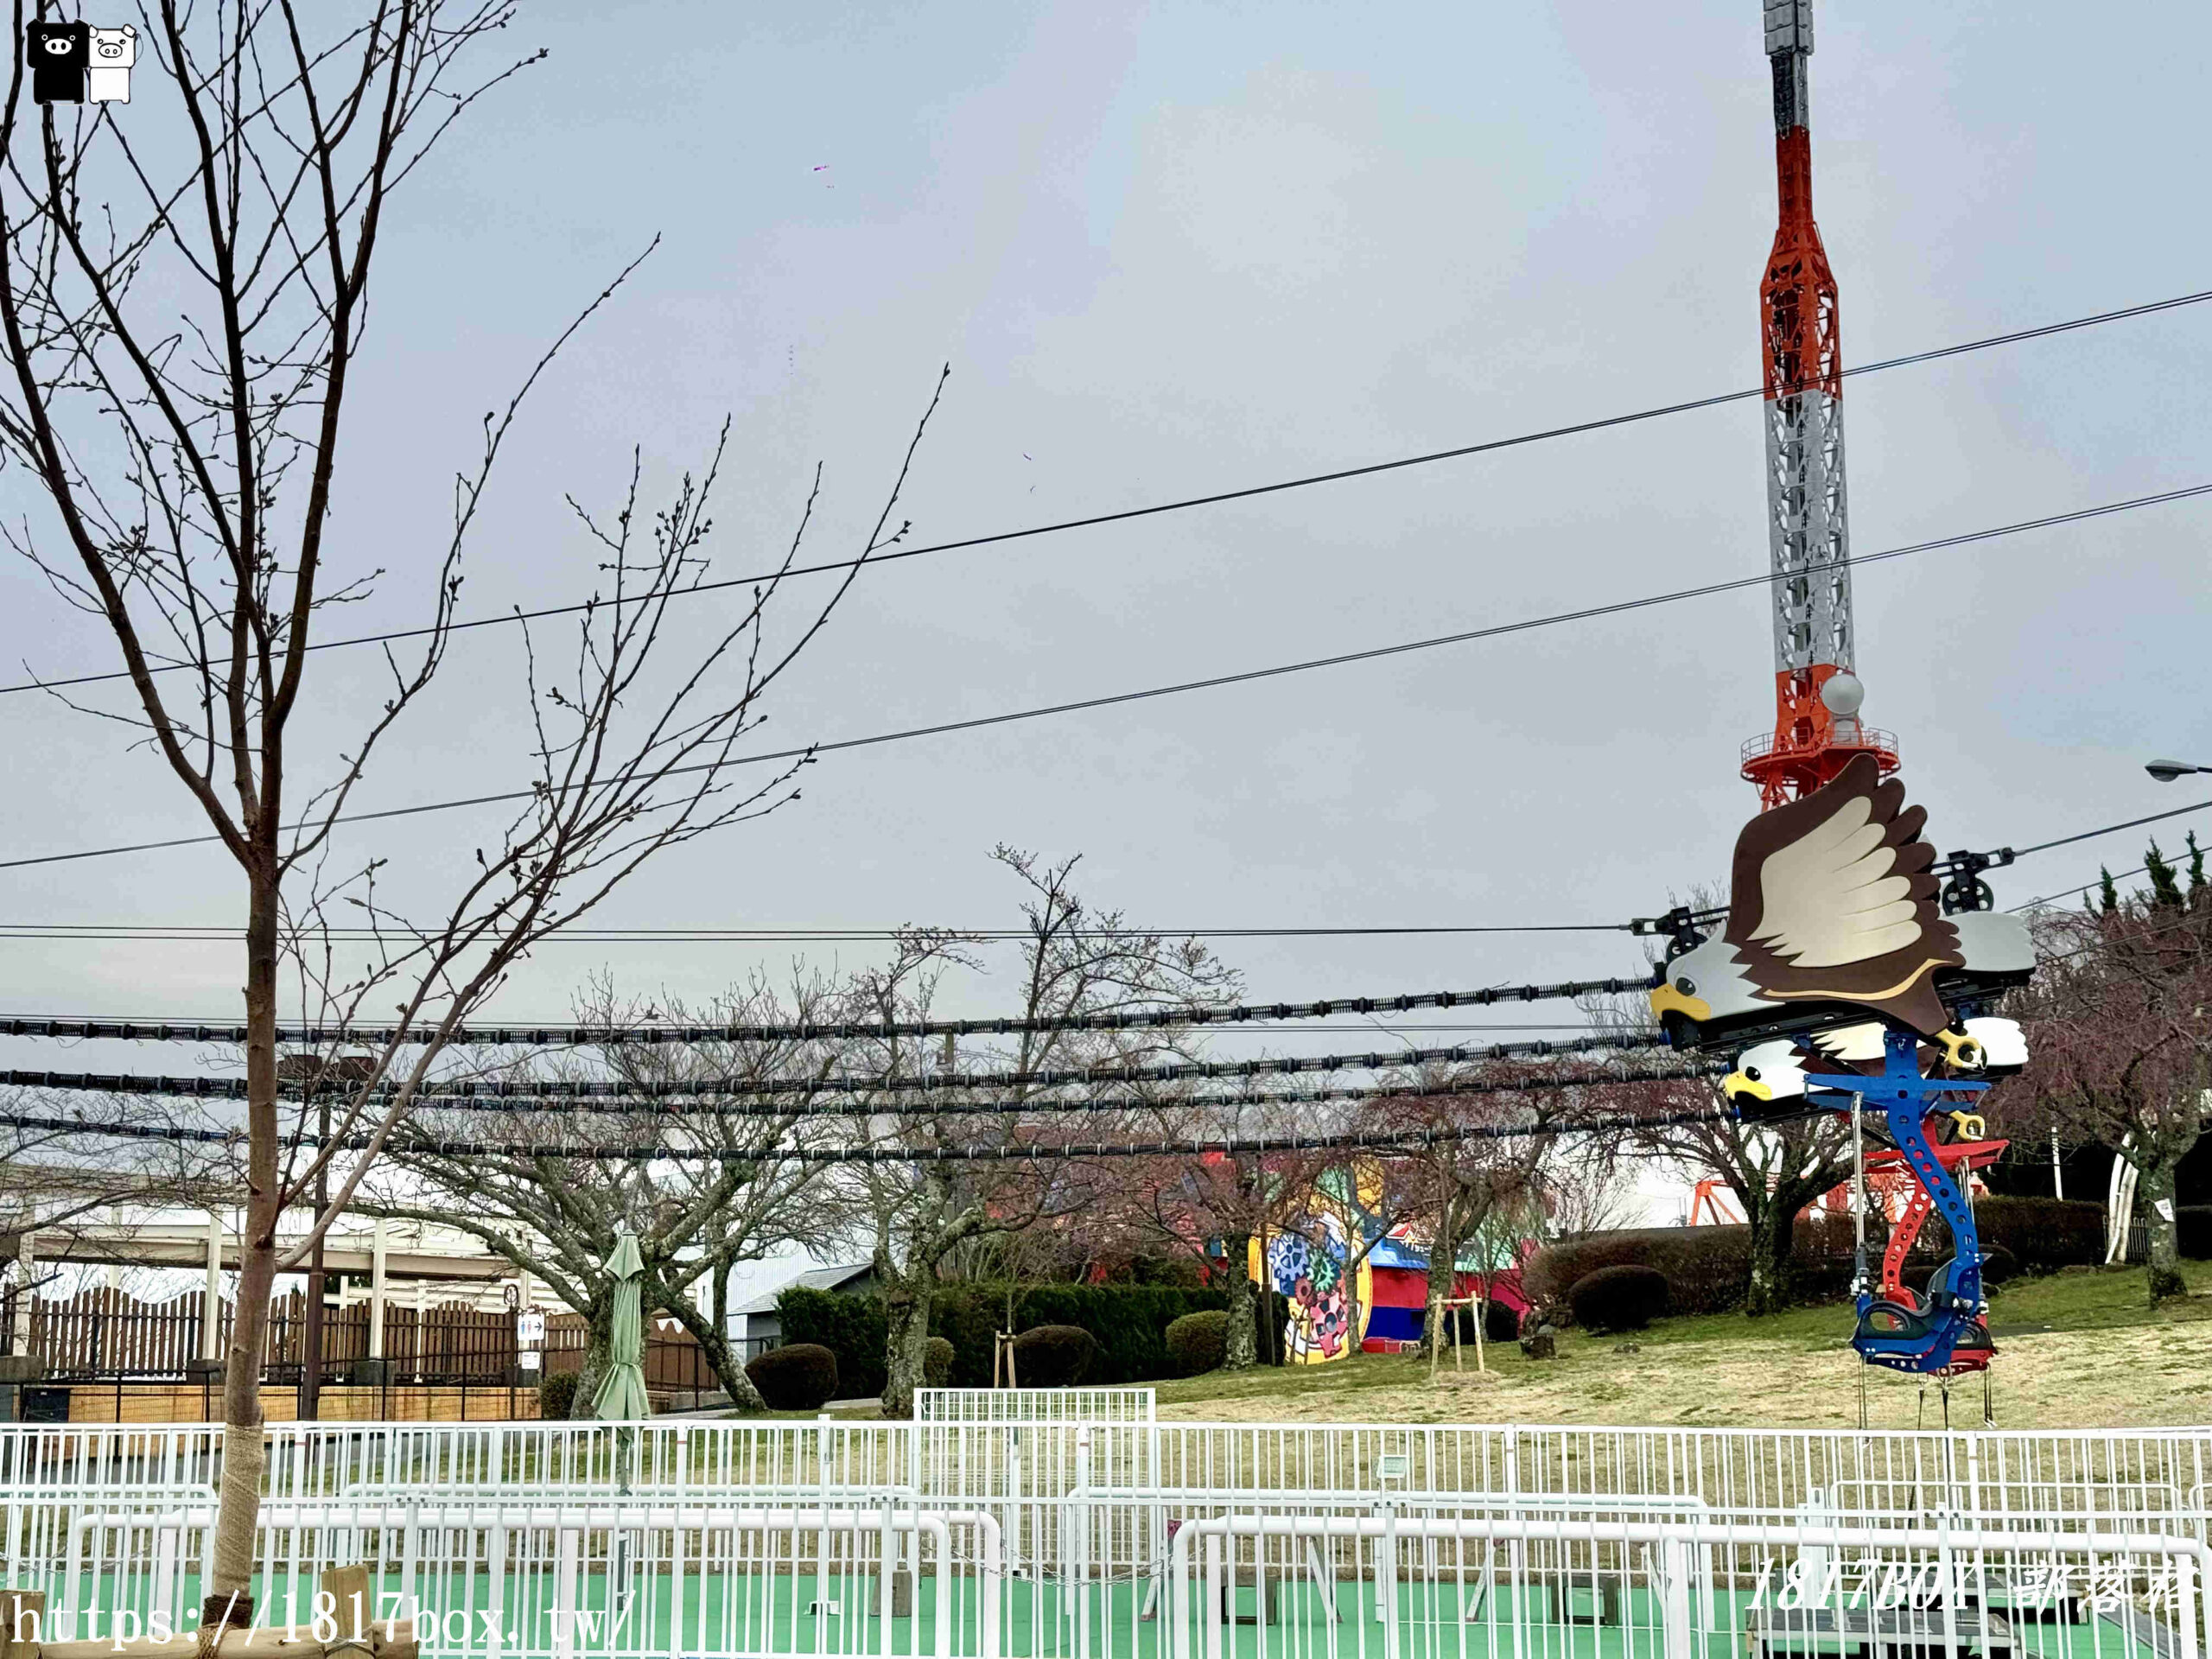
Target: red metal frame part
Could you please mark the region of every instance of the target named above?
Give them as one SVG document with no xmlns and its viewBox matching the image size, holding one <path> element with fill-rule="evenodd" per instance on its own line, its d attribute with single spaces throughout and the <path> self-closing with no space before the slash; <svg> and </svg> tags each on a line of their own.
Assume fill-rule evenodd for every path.
<svg viewBox="0 0 2212 1659">
<path fill-rule="evenodd" d="M 1902 1281 L 1903 1266 L 1934 1205 L 1927 1191 L 1915 1183 L 1902 1217 L 1893 1224 L 1884 1259 L 1879 1294 L 1885 1299 L 1917 1307 L 1919 1294 Z M 1991 1166 L 2010 1144 L 2005 1140 L 1935 1144 L 1931 1139 L 1932 1150 L 1962 1192 L 1967 1188 L 1967 1173 Z M 1872 1154 L 1866 1160 L 1868 1176 L 1893 1168 L 1902 1172 L 1910 1168 L 1903 1154 L 1891 1149 Z M 1938 1120 L 1929 1119 L 1930 1128 Z"/>
</svg>

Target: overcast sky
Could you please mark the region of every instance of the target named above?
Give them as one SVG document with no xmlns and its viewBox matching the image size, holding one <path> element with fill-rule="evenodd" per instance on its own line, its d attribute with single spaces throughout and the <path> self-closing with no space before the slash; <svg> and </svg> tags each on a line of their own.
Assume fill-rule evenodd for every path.
<svg viewBox="0 0 2212 1659">
<path fill-rule="evenodd" d="M 562 493 L 612 505 L 636 447 L 661 491 L 733 423 L 713 544 L 722 575 L 760 569 L 790 537 L 815 462 L 826 467 L 814 553 L 856 551 L 942 363 L 953 372 L 908 493 L 915 540 L 948 540 L 1448 447 L 1755 384 L 1758 279 L 1775 222 L 1768 86 L 1755 0 L 1621 5 L 741 6 L 666 1 L 650 9 L 534 3 L 510 35 L 551 56 L 489 97 L 402 196 L 385 247 L 338 493 L 338 566 L 391 571 L 345 631 L 419 620 L 454 469 L 545 342 L 656 234 L 661 248 L 563 358 L 524 416 L 469 555 L 468 613 L 581 598 L 595 577 Z M 1771 653 L 1756 590 L 1359 665 L 835 756 L 813 767 L 798 806 L 668 855 L 599 918 L 639 926 L 1007 926 L 1019 894 L 986 856 L 996 841 L 1084 861 L 1084 893 L 1169 929 L 1622 921 L 1719 874 L 1755 795 L 1736 775 L 1738 745 L 1771 723 Z M 1766 566 L 1758 407 L 1741 404 L 1618 430 L 1234 504 L 912 561 L 871 574 L 774 697 L 762 745 L 844 738 L 1300 659 L 1758 573 Z M 1812 78 L 1817 213 L 1841 287 L 1845 358 L 1856 363 L 2212 286 L 2199 81 L 2212 12 L 2164 9 L 2154 44 L 2079 4 L 1821 3 Z M 1877 564 L 1855 579 L 1867 718 L 1900 734 L 1906 781 L 1942 849 L 2037 841 L 2196 798 L 2141 772 L 2153 753 L 2212 760 L 2204 502 Z M 1853 380 L 1847 391 L 1851 527 L 1859 553 L 2207 480 L 2212 306 Z M 177 784 L 109 725 L 20 695 L 0 700 L 10 752 L 5 844 L 16 857 L 204 831 Z M 1288 1000 L 1637 970 L 1641 950 L 1624 936 L 1225 940 L 1253 995 Z M 398 807 L 524 781 L 517 641 L 501 629 L 468 635 L 356 801 Z M 0 961 L 0 1007 L 21 1013 L 236 1017 L 238 946 L 11 940 Z M 243 886 L 218 849 L 200 848 L 0 872 L 6 921 L 235 923 Z M 586 972 L 701 1000 L 791 947 L 549 944 L 493 1012 L 557 1019 Z M 481 810 L 357 828 L 345 849 L 392 859 L 389 893 L 427 911 L 499 822 Z M 113 648 L 18 565 L 0 625 L 8 658 L 48 675 L 114 667 Z M 319 658 L 304 764 L 322 772 L 382 670 L 363 652 Z M 2140 861 L 2140 834 L 2037 857 L 1998 880 L 2006 905 Z M 8 1042 L 8 1065 L 186 1067 L 175 1051 Z M 995 1012 L 1014 988 L 986 975 L 949 988 L 951 1011 Z M 41 502 L 10 473 L 0 507 L 44 531 Z M 846 943 L 814 954 L 852 966 L 877 947 Z M 1372 1045 L 1344 1032 L 1274 1046 Z"/>
</svg>

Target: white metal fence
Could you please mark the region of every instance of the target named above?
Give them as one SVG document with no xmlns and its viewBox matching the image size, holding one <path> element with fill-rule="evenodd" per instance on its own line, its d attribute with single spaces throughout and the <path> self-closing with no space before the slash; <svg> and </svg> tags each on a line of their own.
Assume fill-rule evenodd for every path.
<svg viewBox="0 0 2212 1659">
<path fill-rule="evenodd" d="M 1940 1433 L 952 1420 L 905 1422 L 272 1426 L 256 1598 L 263 1623 L 308 1624 L 323 1568 L 370 1562 L 378 1617 L 422 1618 L 428 1654 L 458 1659 L 729 1659 L 755 1654 L 1369 1659 L 1630 1659 L 1732 1654 L 2021 1655 L 2034 1659 L 2202 1659 L 2211 1430 L 2107 1433 Z M 219 1429 L 51 1427 L 0 1430 L 6 1589 L 44 1590 L 59 1633 L 104 1637 L 197 1609 L 219 1473 Z"/>
<path fill-rule="evenodd" d="M 915 1390 L 912 1416 L 915 1422 L 1069 1422 L 1147 1423 L 1156 1420 L 1156 1391 L 1150 1387 L 1115 1386 L 1093 1388 L 1045 1389 L 978 1389 L 925 1388 Z"/>
</svg>

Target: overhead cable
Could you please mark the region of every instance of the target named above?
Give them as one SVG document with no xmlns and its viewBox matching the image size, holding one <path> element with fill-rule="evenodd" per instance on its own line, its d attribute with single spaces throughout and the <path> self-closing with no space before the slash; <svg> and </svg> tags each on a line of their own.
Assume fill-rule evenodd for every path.
<svg viewBox="0 0 2212 1659">
<path fill-rule="evenodd" d="M 880 1077 L 831 1076 L 816 1078 L 725 1077 L 640 1083 L 594 1079 L 454 1079 L 426 1084 L 411 1091 L 418 1100 L 486 1099 L 694 1098 L 718 1095 L 784 1095 L 906 1093 L 976 1089 L 1049 1088 L 1315 1073 L 1343 1070 L 1386 1070 L 1407 1065 L 1452 1064 L 1666 1049 L 1665 1042 L 1647 1035 L 1596 1033 L 1577 1039 L 1407 1049 L 1398 1052 L 1137 1065 L 1107 1065 Z M 0 1085 L 68 1091 L 228 1099 L 248 1098 L 245 1078 L 10 1070 L 0 1073 Z M 383 1085 L 368 1092 L 372 1100 L 396 1100 L 403 1090 Z M 296 1097 L 302 1086 L 289 1083 L 281 1092 Z"/>
<path fill-rule="evenodd" d="M 838 1117 L 842 1118 L 1060 1116 L 1170 1110 L 1179 1113 L 1252 1107 L 1541 1093 L 1605 1084 L 1693 1081 L 1721 1075 L 1726 1067 L 1717 1064 L 1500 1079 L 1465 1078 L 1425 1084 L 1264 1090 L 1152 1099 L 1124 1097 L 940 1102 L 909 1104 L 776 1106 L 715 1100 L 700 1104 L 654 1101 L 583 1105 L 558 1101 L 440 1103 L 425 1109 L 498 1114 L 546 1112 L 628 1117 Z"/>
<path fill-rule="evenodd" d="M 1611 1084 L 1692 1081 L 1721 1073 L 1726 1065 L 1683 1063 L 1670 1066 L 1509 1078 L 1459 1078 L 1421 1084 L 1251 1091 L 1151 1099 L 1122 1096 L 912 1103 L 830 1103 L 810 1101 L 777 1105 L 743 1097 L 673 1098 L 641 1090 L 585 1098 L 436 1097 L 422 1106 L 423 1111 L 511 1116 L 536 1114 L 689 1120 L 989 1116 L 1091 1115 L 1173 1109 L 1178 1113 L 1249 1107 L 1546 1092 Z M 103 1092 L 236 1100 L 243 1094 L 146 1088 Z M 190 1082 L 187 1079 L 143 1078 L 143 1083 Z"/>
<path fill-rule="evenodd" d="M 1135 1156 L 1177 1158 L 1352 1149 L 1412 1151 L 1463 1141 L 1622 1133 L 1724 1120 L 1721 1114 L 1709 1110 L 1653 1116 L 1626 1116 L 1555 1126 L 1460 1125 L 1325 1135 L 1226 1135 L 1084 1143 L 1045 1142 L 992 1146 L 728 1148 L 618 1145 L 571 1145 L 552 1142 L 504 1143 L 467 1139 L 397 1137 L 385 1150 L 397 1155 L 569 1160 L 733 1164 L 790 1163 L 890 1165 L 944 1163 L 1071 1161 Z M 0 1127 L 133 1140 L 230 1145 L 238 1138 L 229 1132 L 165 1126 L 96 1125 L 36 1115 L 0 1113 Z M 340 1151 L 367 1151 L 367 1136 L 332 1137 Z M 309 1135 L 301 1145 L 318 1149 L 327 1142 Z"/>
<path fill-rule="evenodd" d="M 1769 569 L 1760 574 L 1420 639 L 995 715 L 963 719 L 667 769 L 663 777 L 711 772 L 743 766 L 817 758 L 830 753 L 991 728 L 1380 659 L 1771 584 L 1789 578 Z M 2211 482 L 1960 534 L 1835 561 L 1835 567 L 1864 565 L 2211 494 Z M 366 823 L 485 805 L 545 798 L 547 791 L 527 788 L 338 816 L 332 823 Z M 0 861 L 2 870 L 218 842 L 213 834 Z M 295 823 L 287 834 L 308 827 Z"/>
<path fill-rule="evenodd" d="M 1615 923 L 1557 923 L 1323 927 L 1179 927 L 1141 929 L 1071 929 L 1057 936 L 1065 939 L 1090 941 L 1153 938 L 1236 938 L 1403 937 L 1622 931 L 1624 925 Z M 891 942 L 912 930 L 868 929 L 682 928 L 643 926 L 562 929 L 539 943 L 678 943 L 732 944 Z M 188 924 L 32 922 L 0 925 L 0 938 L 234 943 L 244 939 L 245 929 L 237 926 Z M 1036 936 L 1028 929 L 944 929 L 969 944 L 1029 941 Z M 392 934 L 371 929 L 336 928 L 315 931 L 315 938 L 349 942 L 388 940 Z"/>
<path fill-rule="evenodd" d="M 874 552 L 864 559 L 842 560 L 685 585 L 680 588 L 470 619 L 447 626 L 448 633 L 725 591 L 795 576 L 823 574 L 1095 527 L 1338 482 L 1547 442 L 1765 397 L 1761 385 L 1452 448 L 1147 505 L 937 543 Z M 1843 378 L 1862 376 L 2180 308 L 2212 299 L 2210 289 L 2000 334 L 1847 368 Z M 0 686 L 0 696 L 125 680 L 129 671 L 111 671 Z M 309 643 L 309 652 L 399 642 L 442 632 L 430 626 Z M 194 661 L 179 661 L 152 665 L 151 673 L 167 673 L 200 666 Z"/>
<path fill-rule="evenodd" d="M 1041 1017 L 921 1020 L 463 1026 L 445 1040 L 455 1046 L 601 1046 L 717 1042 L 772 1042 L 974 1036 L 1232 1026 L 1258 1021 L 1294 1021 L 1346 1014 L 1370 1014 L 1566 1000 L 1586 995 L 1619 994 L 1649 985 L 1648 975 L 1453 991 L 1332 998 L 1302 1003 L 1249 1004 L 1220 1007 L 1184 1004 L 1131 1011 Z M 0 1036 L 242 1044 L 249 1039 L 245 1025 L 0 1016 Z M 420 1043 L 435 1033 L 433 1021 L 416 1027 L 278 1025 L 273 1040 L 286 1045 Z"/>
</svg>

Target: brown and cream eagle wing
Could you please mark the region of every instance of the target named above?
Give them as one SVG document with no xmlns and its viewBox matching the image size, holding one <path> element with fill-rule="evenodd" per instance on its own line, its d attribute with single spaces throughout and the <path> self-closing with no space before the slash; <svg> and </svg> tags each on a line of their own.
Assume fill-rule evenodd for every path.
<svg viewBox="0 0 2212 1659">
<path fill-rule="evenodd" d="M 1761 996 L 1771 1000 L 1834 1000 L 1858 1003 L 1931 1037 L 1949 1023 L 1931 979 L 1938 967 L 1963 965 L 1957 932 L 1939 912 L 1933 849 L 1920 840 L 1925 809 L 1904 806 L 1902 783 L 1881 783 L 1873 757 L 1860 754 L 1828 785 L 1750 822 L 1738 838 L 1732 874 L 1731 913 L 1725 936 Z"/>
</svg>

